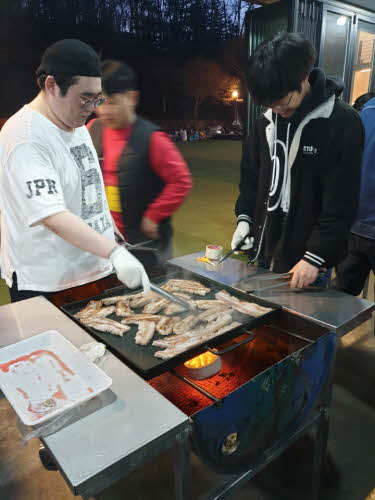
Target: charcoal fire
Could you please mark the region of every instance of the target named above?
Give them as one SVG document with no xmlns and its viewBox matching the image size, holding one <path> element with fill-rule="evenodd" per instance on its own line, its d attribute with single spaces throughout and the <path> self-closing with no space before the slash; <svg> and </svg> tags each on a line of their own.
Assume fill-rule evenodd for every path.
<svg viewBox="0 0 375 500">
<path fill-rule="evenodd" d="M 195 357 L 184 363 L 184 372 L 187 377 L 192 379 L 201 380 L 209 378 L 217 374 L 221 370 L 222 364 L 220 357 L 208 351 Z"/>
</svg>

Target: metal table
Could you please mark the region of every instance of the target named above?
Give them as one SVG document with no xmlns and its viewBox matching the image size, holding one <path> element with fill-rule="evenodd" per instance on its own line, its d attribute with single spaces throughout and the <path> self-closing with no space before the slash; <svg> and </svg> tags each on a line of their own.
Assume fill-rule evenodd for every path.
<svg viewBox="0 0 375 500">
<path fill-rule="evenodd" d="M 189 425 L 187 416 L 180 411 L 113 355 L 107 351 L 104 369 L 113 380 L 112 386 L 83 410 L 81 414 L 66 426 L 43 440 L 44 444 L 52 455 L 69 486 L 76 495 L 92 495 L 102 490 L 165 449 L 176 447 L 176 465 L 179 473 L 175 475 L 176 481 L 176 498 L 180 500 L 187 498 L 188 482 L 188 441 Z M 43 297 L 39 297 L 0 307 L 0 348 L 50 329 L 56 329 L 77 347 L 93 340 L 89 335 Z"/>
<path fill-rule="evenodd" d="M 334 332 L 339 336 L 343 336 L 354 328 L 370 318 L 375 306 L 373 302 L 330 289 L 318 292 L 312 291 L 292 292 L 287 285 L 281 289 L 267 290 L 256 295 L 279 305 L 287 311 L 305 318 Z M 250 288 L 251 278 L 256 278 L 257 274 L 271 273 L 253 266 L 248 266 L 246 262 L 240 260 L 229 258 L 217 268 L 201 262 L 197 262 L 197 257 L 203 256 L 205 252 L 198 252 L 170 260 L 169 263 L 192 272 L 198 273 L 219 282 L 241 290 L 246 290 Z"/>
</svg>

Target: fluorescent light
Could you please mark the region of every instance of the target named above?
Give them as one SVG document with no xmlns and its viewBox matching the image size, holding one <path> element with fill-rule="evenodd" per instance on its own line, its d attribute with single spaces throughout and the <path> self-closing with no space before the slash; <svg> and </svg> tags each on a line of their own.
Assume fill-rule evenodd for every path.
<svg viewBox="0 0 375 500">
<path fill-rule="evenodd" d="M 365 69 L 358 71 L 362 73 L 367 72 L 371 72 L 372 71 L 370 67 L 369 69 Z"/>
</svg>

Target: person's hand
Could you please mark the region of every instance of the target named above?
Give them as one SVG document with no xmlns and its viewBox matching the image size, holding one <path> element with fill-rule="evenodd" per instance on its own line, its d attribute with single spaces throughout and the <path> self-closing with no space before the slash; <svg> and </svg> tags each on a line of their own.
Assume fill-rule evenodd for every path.
<svg viewBox="0 0 375 500">
<path fill-rule="evenodd" d="M 158 224 L 153 221 L 147 217 L 144 216 L 141 221 L 141 223 L 140 228 L 142 232 L 147 238 L 155 240 L 160 238 L 159 228 Z"/>
<path fill-rule="evenodd" d="M 231 245 L 232 250 L 238 246 L 238 245 L 241 241 L 250 231 L 250 225 L 248 222 L 244 221 L 240 221 L 237 226 L 236 230 L 233 235 Z M 248 237 L 245 241 L 241 248 L 243 251 L 251 249 L 253 246 L 254 237 Z"/>
<path fill-rule="evenodd" d="M 143 289 L 146 293 L 150 291 L 150 285 L 148 276 L 142 264 L 122 246 L 117 246 L 111 253 L 109 257 L 119 280 L 124 283 L 128 287 L 133 289 L 142 285 Z"/>
<path fill-rule="evenodd" d="M 311 284 L 318 278 L 319 274 L 319 269 L 315 266 L 314 266 L 303 260 L 300 260 L 290 271 L 293 275 L 290 284 L 290 288 L 302 288 Z"/>
</svg>

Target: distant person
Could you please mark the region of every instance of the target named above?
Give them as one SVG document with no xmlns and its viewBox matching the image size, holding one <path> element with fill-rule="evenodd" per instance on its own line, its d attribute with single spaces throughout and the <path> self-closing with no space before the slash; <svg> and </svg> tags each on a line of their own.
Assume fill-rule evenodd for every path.
<svg viewBox="0 0 375 500">
<path fill-rule="evenodd" d="M 353 105 L 353 107 L 356 111 L 361 112 L 362 109 L 367 102 L 374 97 L 375 97 L 375 92 L 368 92 L 358 97 Z"/>
<path fill-rule="evenodd" d="M 187 142 L 188 138 L 187 130 L 186 129 L 182 129 L 181 132 L 181 138 L 182 142 Z"/>
<path fill-rule="evenodd" d="M 360 115 L 365 129 L 365 141 L 364 152 L 362 162 L 362 174 L 359 206 L 357 219 L 351 229 L 351 233 L 349 238 L 348 255 L 336 268 L 336 277 L 333 283 L 333 287 L 341 291 L 354 295 L 359 295 L 362 291 L 367 278 L 371 270 L 375 273 L 375 155 L 375 92 L 373 98 L 366 101 L 368 94 L 360 97 L 360 101 L 361 111 Z"/>
<path fill-rule="evenodd" d="M 154 240 L 149 246 L 158 250 L 154 252 L 133 252 L 150 271 L 172 256 L 172 230 L 171 217 L 181 205 L 190 191 L 192 184 L 190 172 L 183 158 L 170 138 L 159 127 L 137 115 L 136 110 L 139 100 L 138 79 L 132 68 L 125 64 L 114 60 L 107 60 L 101 64 L 103 93 L 107 101 L 95 110 L 99 119 L 91 121 L 88 127 L 98 155 L 102 159 L 102 169 L 110 211 L 118 228 L 126 240 L 133 244 L 149 240 Z"/>
<path fill-rule="evenodd" d="M 141 285 L 149 289 L 148 278 L 142 264 L 124 248 L 116 243 L 114 235 L 115 229 L 105 196 L 103 181 L 98 160 L 85 124 L 87 118 L 99 104 L 103 102 L 99 57 L 92 48 L 79 40 L 67 39 L 57 42 L 46 49 L 36 74 L 39 92 L 34 100 L 23 107 L 7 121 L 0 133 L 0 199 L 2 240 L 1 245 L 1 275 L 10 288 L 11 301 L 15 302 L 40 295 L 50 296 L 51 294 L 101 280 L 115 270 L 119 279 L 132 289 Z"/>
<path fill-rule="evenodd" d="M 360 168 L 364 137 L 363 126 L 357 113 L 339 98 L 343 89 L 343 84 L 328 78 L 320 68 L 314 68 L 316 52 L 310 41 L 296 33 L 284 33 L 260 44 L 249 59 L 247 70 L 248 87 L 253 101 L 269 109 L 257 119 L 245 147 L 241 165 L 240 193 L 236 203 L 237 228 L 232 239 L 233 249 L 246 237 L 242 250 L 250 251 L 249 258 L 278 273 L 292 272 L 291 287 L 301 288 L 317 282 L 320 273 L 337 265 L 345 249 L 349 230 L 355 219 L 360 181 Z M 327 284 L 329 272 L 319 283 Z"/>
</svg>

